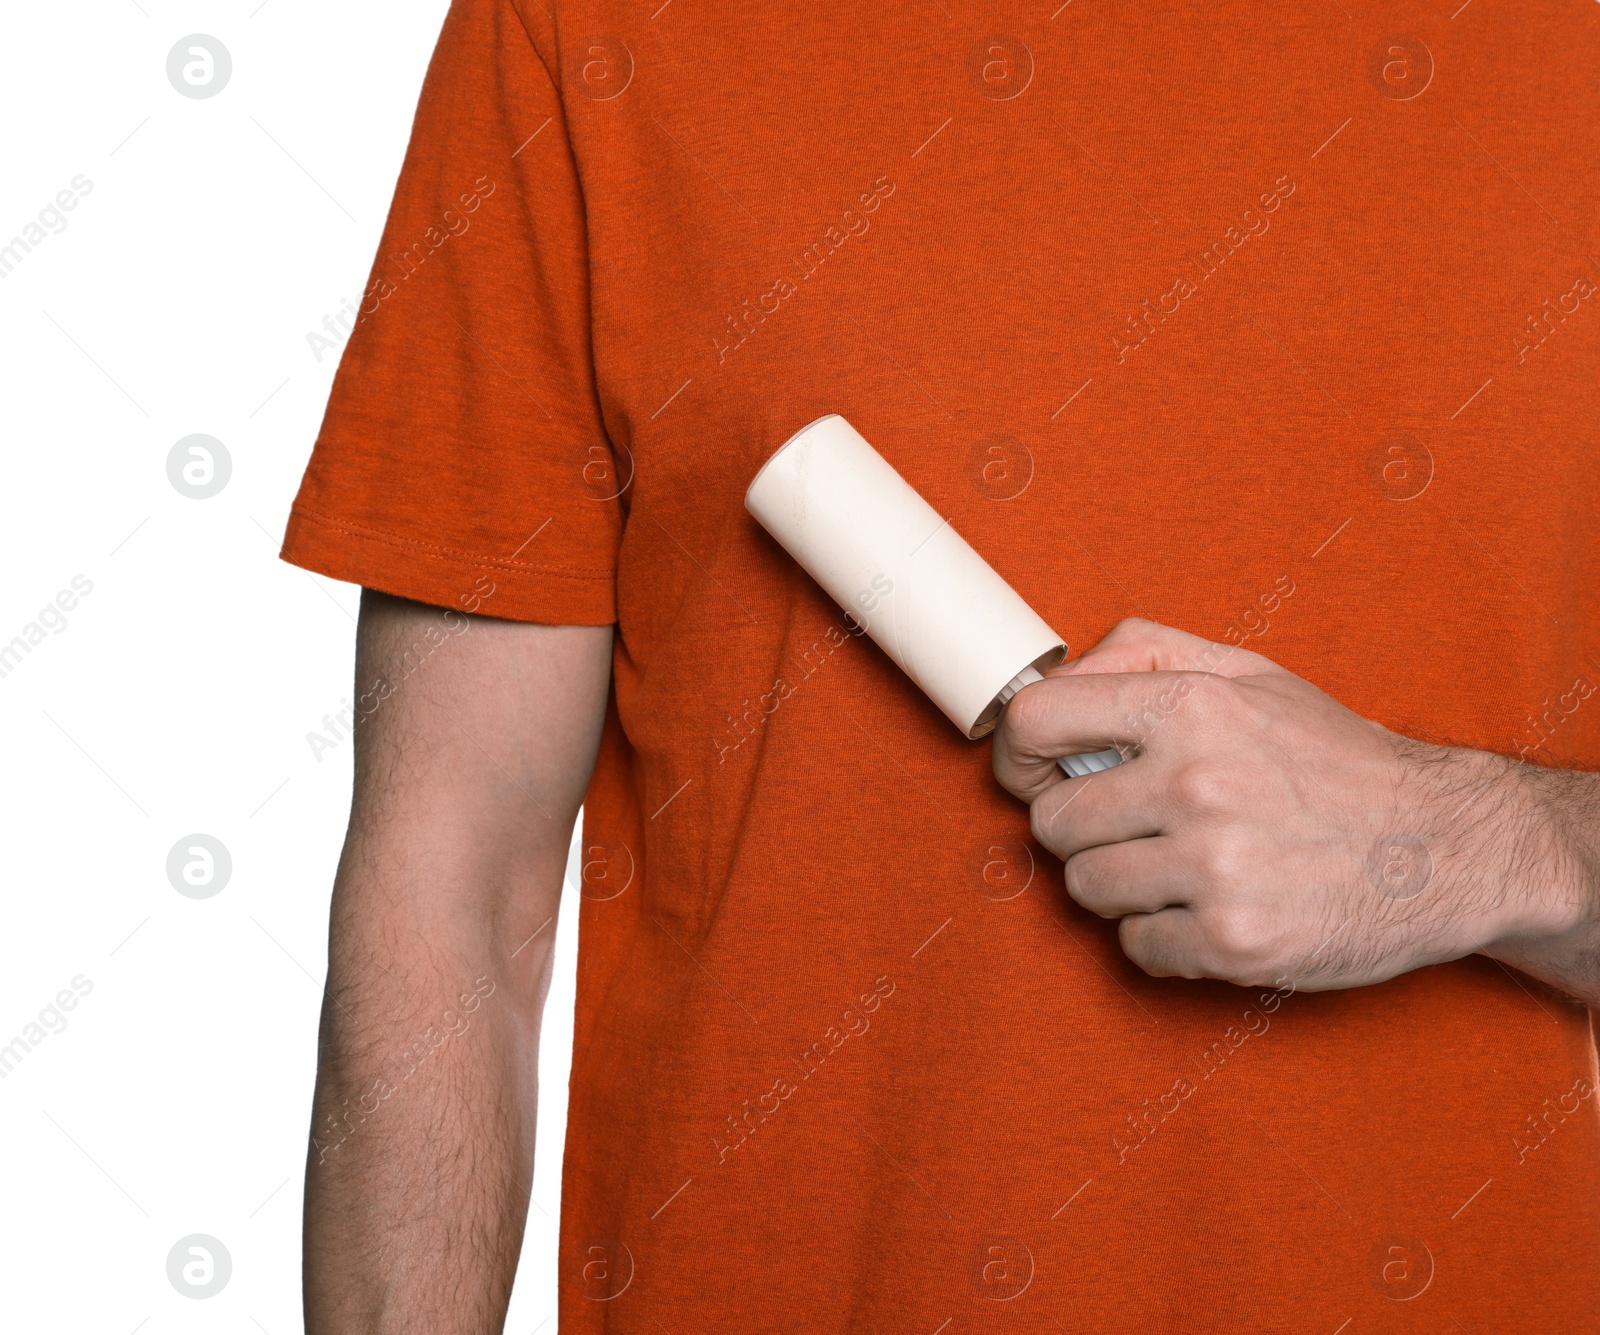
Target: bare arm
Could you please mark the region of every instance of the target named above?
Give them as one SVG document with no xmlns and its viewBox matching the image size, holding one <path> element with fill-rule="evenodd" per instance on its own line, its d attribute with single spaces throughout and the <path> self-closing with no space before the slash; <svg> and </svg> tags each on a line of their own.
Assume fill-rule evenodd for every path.
<svg viewBox="0 0 1600 1335">
<path fill-rule="evenodd" d="M 352 811 L 332 901 L 327 995 L 323 1011 L 305 1206 L 304 1280 L 307 1335 L 501 1331 L 521 1243 L 533 1162 L 539 1033 L 561 882 L 573 824 L 593 767 L 609 684 L 611 628 L 543 626 L 466 616 L 367 591 L 362 598 L 356 664 L 359 700 Z"/>
<path fill-rule="evenodd" d="M 1484 954 L 1520 968 L 1592 1006 L 1600 1006 L 1600 773 L 1537 767 L 1492 757 L 1490 773 L 1510 792 L 1505 807 L 1509 813 L 1501 829 L 1520 838 L 1520 845 L 1549 848 L 1551 854 L 1534 862 L 1525 859 L 1508 864 L 1502 873 L 1534 908 L 1522 930 L 1508 933 L 1486 947 Z"/>
</svg>

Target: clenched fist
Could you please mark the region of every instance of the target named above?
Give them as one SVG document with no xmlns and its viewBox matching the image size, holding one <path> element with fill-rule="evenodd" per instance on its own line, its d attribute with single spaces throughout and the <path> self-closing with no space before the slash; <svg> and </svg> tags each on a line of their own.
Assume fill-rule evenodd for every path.
<svg viewBox="0 0 1600 1335">
<path fill-rule="evenodd" d="M 1136 618 L 1122 622 L 1094 649 L 1013 697 L 995 735 L 993 766 L 999 783 L 1030 804 L 1036 839 L 1065 861 L 1065 887 L 1075 901 L 1105 918 L 1121 918 L 1120 939 L 1127 956 L 1151 975 L 1222 979 L 1249 986 L 1283 984 L 1313 990 L 1360 986 L 1481 950 L 1510 960 L 1589 932 L 1588 883 L 1560 815 L 1528 767 L 1492 753 L 1424 744 L 1358 716 L 1313 685 L 1260 655 Z M 1115 746 L 1124 753 L 1124 764 L 1083 779 L 1064 776 L 1058 756 Z"/>
</svg>

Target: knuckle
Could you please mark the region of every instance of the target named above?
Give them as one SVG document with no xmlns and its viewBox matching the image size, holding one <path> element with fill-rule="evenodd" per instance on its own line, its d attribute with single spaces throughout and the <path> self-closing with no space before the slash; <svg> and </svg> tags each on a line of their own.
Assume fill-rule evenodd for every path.
<svg viewBox="0 0 1600 1335">
<path fill-rule="evenodd" d="M 1036 841 L 1048 848 L 1053 846 L 1054 830 L 1053 826 L 1054 814 L 1054 806 L 1053 801 L 1047 808 L 1045 799 L 1049 793 L 1033 800 L 1030 806 L 1030 829 Z"/>
<path fill-rule="evenodd" d="M 1118 928 L 1119 943 L 1126 957 L 1149 976 L 1197 978 L 1202 976 L 1191 964 L 1183 960 L 1164 939 L 1151 920 L 1144 915 L 1133 915 L 1122 918 Z"/>
<path fill-rule="evenodd" d="M 1128 959 L 1147 973 L 1157 976 L 1155 955 L 1144 922 L 1133 915 L 1122 919 L 1118 927 L 1119 944 Z"/>
<path fill-rule="evenodd" d="M 1267 945 L 1267 937 L 1257 915 L 1247 907 L 1235 905 L 1216 910 L 1213 914 L 1208 935 L 1211 944 L 1220 960 L 1227 965 L 1230 974 L 1256 967 L 1265 956 Z"/>
<path fill-rule="evenodd" d="M 1064 869 L 1065 886 L 1069 895 L 1077 902 L 1087 907 L 1094 902 L 1098 902 L 1103 884 L 1103 877 L 1096 867 L 1096 860 L 1079 854 L 1067 859 Z"/>
<path fill-rule="evenodd" d="M 1047 691 L 1025 689 L 1013 697 L 1003 713 L 1000 726 L 1005 736 L 1015 744 L 1029 748 L 1042 736 L 1050 706 L 1045 698 Z"/>
<path fill-rule="evenodd" d="M 1233 782 L 1227 770 L 1207 760 L 1189 762 L 1176 770 L 1170 782 L 1171 796 L 1178 805 L 1192 812 L 1203 814 L 1215 814 L 1228 809 L 1231 803 Z"/>
<path fill-rule="evenodd" d="M 1054 783 L 1033 799 L 1030 805 L 1030 826 L 1035 839 L 1053 853 L 1061 853 L 1069 844 L 1077 827 L 1075 823 L 1078 812 L 1070 809 L 1075 785 L 1082 780 Z"/>
</svg>

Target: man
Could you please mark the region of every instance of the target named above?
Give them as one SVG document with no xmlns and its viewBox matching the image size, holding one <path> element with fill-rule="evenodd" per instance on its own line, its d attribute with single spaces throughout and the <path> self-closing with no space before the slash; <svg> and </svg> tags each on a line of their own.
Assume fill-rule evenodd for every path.
<svg viewBox="0 0 1600 1335">
<path fill-rule="evenodd" d="M 1377 15 L 1368 7 L 1060 6 L 973 21 L 932 4 L 761 10 L 681 2 L 655 10 L 458 0 L 445 22 L 378 259 L 284 543 L 287 559 L 362 585 L 356 794 L 337 882 L 307 1198 L 307 1326 L 314 1332 L 499 1330 L 517 1257 L 532 1163 L 535 1051 L 563 860 L 582 800 L 583 897 L 559 1272 L 565 1331 L 1592 1330 L 1600 1298 L 1595 1036 L 1597 814 L 1596 419 L 1596 120 L 1582 111 L 1600 40 L 1595 7 Z M 745 514 L 744 487 L 791 432 L 829 410 L 844 414 L 1086 656 L 1013 700 L 993 748 L 966 743 Z M 1053 758 L 1118 744 L 1131 759 L 1088 780 L 1062 777 Z"/>
</svg>

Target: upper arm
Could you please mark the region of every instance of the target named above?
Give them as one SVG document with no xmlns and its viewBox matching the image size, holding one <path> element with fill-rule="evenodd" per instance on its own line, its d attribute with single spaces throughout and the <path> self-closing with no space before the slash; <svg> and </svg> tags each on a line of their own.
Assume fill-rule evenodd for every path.
<svg viewBox="0 0 1600 1335">
<path fill-rule="evenodd" d="M 412 925 L 499 924 L 510 934 L 537 928 L 555 909 L 572 827 L 593 767 L 609 691 L 611 627 L 551 626 L 468 615 L 364 590 L 358 626 L 356 664 L 355 780 L 349 833 L 340 878 L 341 897 L 358 894 L 364 911 L 405 906 Z"/>
</svg>

